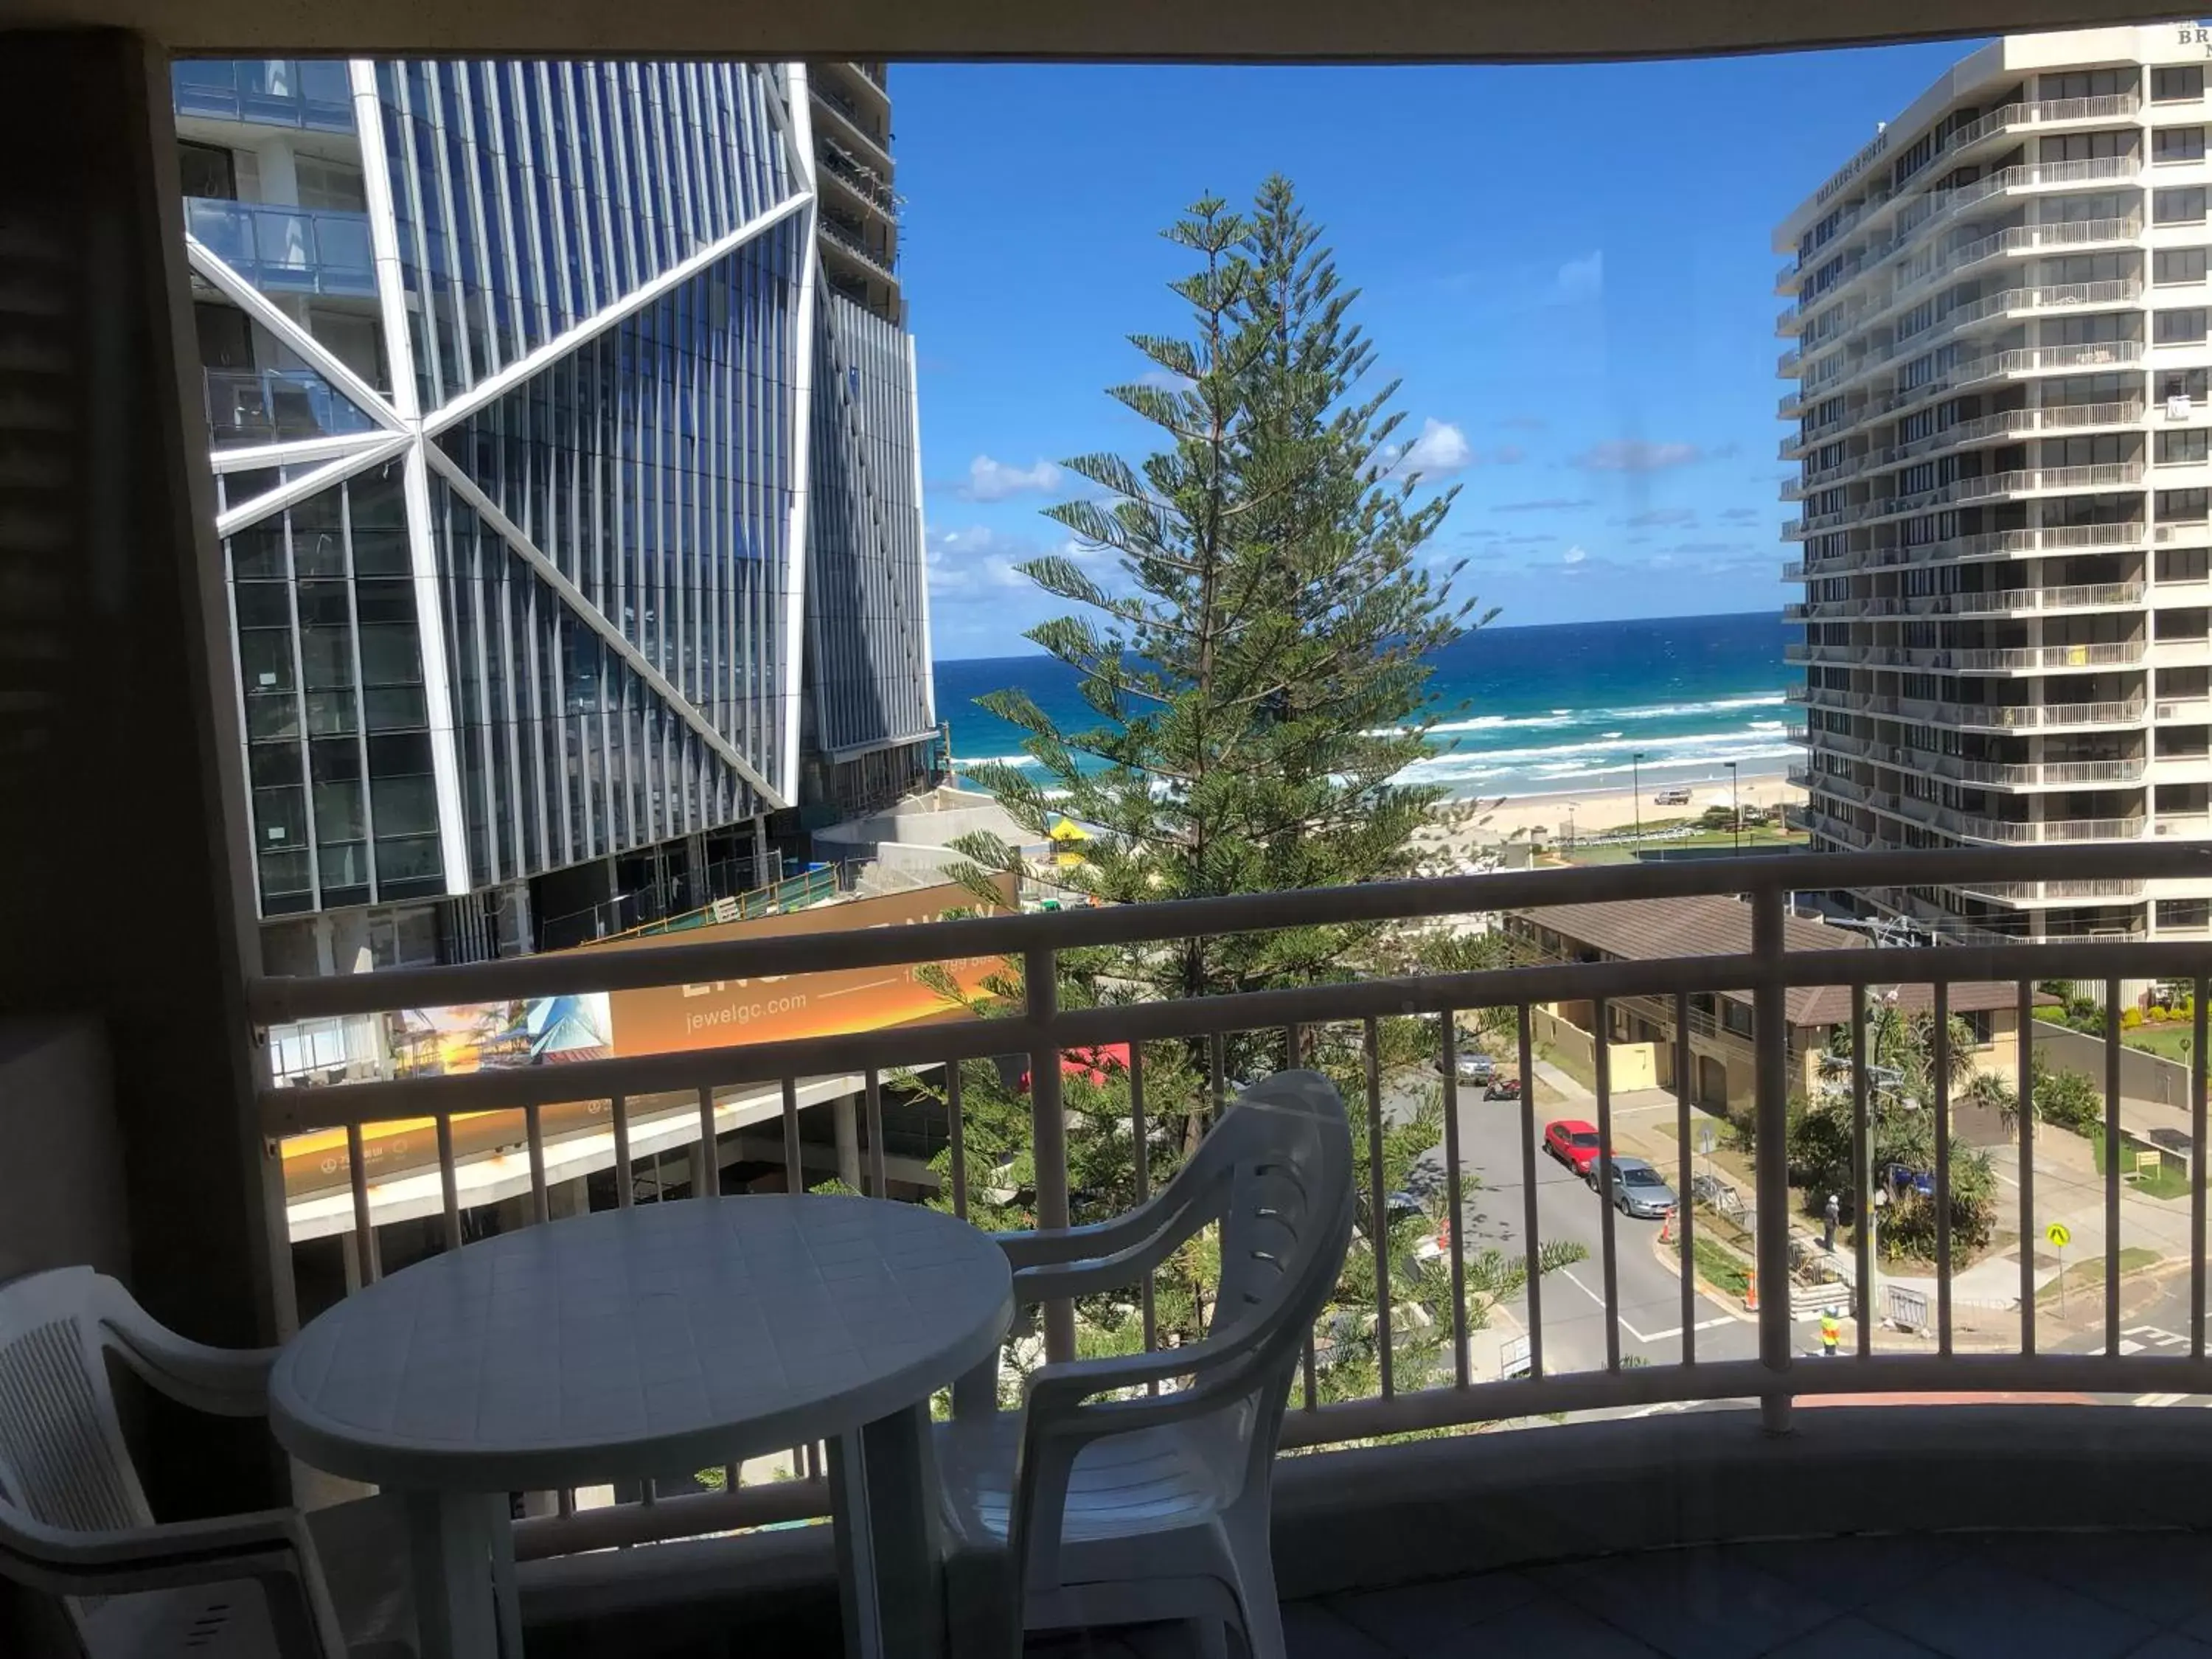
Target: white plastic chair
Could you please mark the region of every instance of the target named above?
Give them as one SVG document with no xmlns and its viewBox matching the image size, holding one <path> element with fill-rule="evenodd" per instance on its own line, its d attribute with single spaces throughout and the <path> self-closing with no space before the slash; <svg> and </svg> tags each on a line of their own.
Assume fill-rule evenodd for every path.
<svg viewBox="0 0 2212 1659">
<path fill-rule="evenodd" d="M 1167 1186 L 1139 1209 L 1108 1223 L 1055 1233 L 1000 1235 L 1013 1267 L 1016 1299 L 1024 1305 L 1134 1285 L 1204 1225 L 1220 1221 L 1221 1284 L 1209 1331 L 1200 1341 L 1155 1353 L 1044 1365 L 1030 1376 L 1021 1412 L 996 1411 L 996 1360 L 962 1380 L 938 1442 L 954 1653 L 1017 1654 L 1024 1630 L 1195 1620 L 1208 1649 L 1218 1652 L 1224 1626 L 1238 1627 L 1254 1659 L 1281 1659 L 1285 1650 L 1268 1541 L 1271 1470 L 1287 1393 L 1306 1336 L 1335 1285 L 1352 1224 L 1354 1178 L 1343 1104 L 1333 1085 L 1318 1073 L 1292 1071 L 1250 1086 Z"/>
<path fill-rule="evenodd" d="M 264 1415 L 273 1350 L 230 1351 L 182 1340 L 146 1314 L 121 1285 L 84 1267 L 33 1274 L 0 1285 L 0 1574 L 62 1601 L 83 1650 L 94 1659 L 173 1654 L 198 1659 L 349 1659 L 306 1518 L 292 1509 L 166 1523 L 155 1521 L 135 1470 L 112 1399 L 106 1356 L 116 1355 L 161 1394 L 202 1412 L 230 1416 Z M 397 1551 L 402 1589 L 366 1609 L 364 1623 L 411 1628 L 412 1607 L 404 1605 L 404 1537 L 386 1538 L 379 1498 L 317 1512 L 346 1553 L 367 1557 Z M 410 1644 L 387 1638 L 351 1650 L 356 1656 L 407 1654 Z M 379 1561 L 347 1562 L 372 1577 Z"/>
</svg>

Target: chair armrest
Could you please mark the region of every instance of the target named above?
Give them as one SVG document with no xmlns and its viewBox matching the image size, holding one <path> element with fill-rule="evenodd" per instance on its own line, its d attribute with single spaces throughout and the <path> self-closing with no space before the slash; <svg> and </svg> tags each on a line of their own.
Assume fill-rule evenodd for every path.
<svg viewBox="0 0 2212 1659">
<path fill-rule="evenodd" d="M 0 1559 L 48 1582 L 40 1587 L 59 1594 L 87 1595 L 114 1595 L 254 1575 L 254 1565 L 284 1553 L 305 1562 L 312 1549 L 299 1515 L 292 1510 L 275 1510 L 93 1533 L 52 1528 L 17 1512 L 0 1529 Z"/>
<path fill-rule="evenodd" d="M 1077 1410 L 1090 1396 L 1113 1390 L 1131 1389 L 1180 1378 L 1199 1379 L 1232 1367 L 1249 1358 L 1255 1345 L 1241 1332 L 1234 1331 L 1182 1346 L 1139 1354 L 1048 1364 L 1028 1377 L 1024 1395 L 1032 1419 L 1066 1415 Z"/>
<path fill-rule="evenodd" d="M 179 1402 L 210 1414 L 246 1417 L 268 1414 L 268 1377 L 280 1351 L 276 1348 L 230 1351 L 188 1341 L 157 1326 L 162 1340 L 149 1346 L 132 1333 L 125 1350 L 125 1358 L 149 1384 Z"/>
<path fill-rule="evenodd" d="M 989 1236 L 1006 1255 L 1010 1267 L 1018 1272 L 1039 1267 L 1091 1259 L 1116 1252 L 1147 1235 L 1157 1224 L 1151 1217 L 1152 1202 L 1103 1223 L 1048 1231 L 1026 1231 L 998 1232 Z"/>
<path fill-rule="evenodd" d="M 258 1586 L 280 1651 L 305 1659 L 345 1659 L 346 1644 L 301 1516 L 295 1510 L 280 1510 L 96 1533 L 70 1532 L 46 1526 L 18 1513 L 0 1527 L 0 1572 L 52 1596 L 102 1597 L 244 1581 Z"/>
<path fill-rule="evenodd" d="M 160 1323 L 117 1285 L 100 1311 L 102 1321 L 119 1340 L 122 1356 L 147 1382 L 173 1400 L 213 1415 L 263 1416 L 268 1410 L 268 1376 L 280 1351 L 275 1348 L 244 1350 L 216 1347 L 186 1340 Z"/>
<path fill-rule="evenodd" d="M 1153 1217 L 1155 1226 L 1111 1253 L 1019 1268 L 1013 1275 L 1013 1294 L 1018 1308 L 1138 1284 L 1195 1232 L 1196 1225 L 1179 1225 L 1189 1213 L 1188 1206 L 1179 1206 L 1177 1212 L 1164 1218 Z"/>
</svg>

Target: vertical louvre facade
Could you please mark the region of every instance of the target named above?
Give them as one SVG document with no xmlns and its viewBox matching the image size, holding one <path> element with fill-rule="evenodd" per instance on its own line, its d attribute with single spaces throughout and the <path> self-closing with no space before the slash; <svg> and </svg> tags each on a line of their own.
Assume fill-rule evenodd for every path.
<svg viewBox="0 0 2212 1659">
<path fill-rule="evenodd" d="M 810 577 L 817 601 L 813 609 L 811 691 L 821 747 L 832 764 L 847 763 L 861 751 L 926 738 L 935 725 L 929 672 L 912 363 L 907 339 L 895 325 L 834 293 L 821 307 L 817 361 L 822 378 L 813 405 L 816 528 Z"/>
<path fill-rule="evenodd" d="M 210 431 L 233 615 L 260 908 L 264 918 L 441 905 L 441 933 L 482 934 L 484 916 L 555 908 L 583 916 L 556 942 L 605 931 L 643 887 L 659 915 L 772 874 L 769 830 L 836 781 L 818 748 L 920 749 L 931 726 L 910 349 L 894 319 L 833 295 L 823 275 L 812 112 L 803 67 L 719 64 L 368 63 L 179 64 L 175 97 Z M 529 948 L 528 927 L 507 927 L 507 948 Z"/>
</svg>

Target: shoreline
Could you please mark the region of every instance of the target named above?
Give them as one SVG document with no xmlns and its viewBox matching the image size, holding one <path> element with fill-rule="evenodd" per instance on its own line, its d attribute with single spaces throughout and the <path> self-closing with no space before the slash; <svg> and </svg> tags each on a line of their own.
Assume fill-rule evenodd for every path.
<svg viewBox="0 0 2212 1659">
<path fill-rule="evenodd" d="M 1468 799 L 1439 802 L 1435 823 L 1419 837 L 1441 849 L 1463 857 L 1480 848 L 1541 832 L 1549 840 L 1565 839 L 1571 823 L 1577 837 L 1587 838 L 1632 825 L 1640 817 L 1646 826 L 1662 820 L 1697 817 L 1715 806 L 1728 808 L 1733 797 L 1742 807 L 1770 811 L 1778 806 L 1803 804 L 1807 792 L 1789 781 L 1784 769 L 1742 775 L 1733 788 L 1728 777 L 1692 782 L 1646 779 L 1640 792 L 1621 787 L 1543 792 L 1479 799 L 1498 799 L 1498 805 L 1478 813 L 1470 811 L 1477 802 Z M 1687 805 L 1662 807 L 1651 798 L 1661 790 L 1687 788 L 1692 798 Z"/>
</svg>

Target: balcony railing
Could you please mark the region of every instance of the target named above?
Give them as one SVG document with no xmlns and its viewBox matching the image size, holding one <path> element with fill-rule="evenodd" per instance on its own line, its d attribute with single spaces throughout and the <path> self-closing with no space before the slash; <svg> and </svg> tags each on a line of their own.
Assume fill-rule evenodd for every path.
<svg viewBox="0 0 2212 1659">
<path fill-rule="evenodd" d="M 312 370 L 235 370 L 209 368 L 203 374 L 207 422 L 214 446 L 250 445 L 372 431 L 377 425 L 365 411 L 331 387 L 322 375 Z"/>
<path fill-rule="evenodd" d="M 2139 234 L 2143 222 L 2139 214 L 2010 228 L 1947 249 L 1936 246 L 1923 249 L 1898 268 L 1894 283 L 1886 297 L 1865 308 L 1869 311 L 1893 309 L 1925 291 L 1933 284 L 1993 258 L 2027 255 L 2057 247 L 2080 248 L 2095 245 L 2132 241 Z M 1800 300 L 1801 308 L 1808 313 L 1817 305 L 1843 297 L 1855 284 L 1848 278 L 1810 298 Z M 1854 270 L 1863 268 L 1869 262 L 1863 258 L 1855 263 Z M 1885 259 L 1895 248 L 1893 245 L 1879 256 Z"/>
<path fill-rule="evenodd" d="M 866 116 L 845 92 L 822 76 L 811 76 L 808 84 L 811 96 L 828 108 L 840 125 L 888 161 L 890 155 L 888 143 L 878 136 Z"/>
<path fill-rule="evenodd" d="M 1960 330 L 1993 318 L 2006 319 L 2044 313 L 2127 306 L 2140 298 L 2142 282 L 2130 278 L 2011 289 L 1956 307 L 1917 331 L 1865 351 L 1838 367 L 1832 359 L 1808 370 L 1808 385 L 1818 384 L 1823 391 L 1835 385 L 1848 384 L 1897 360 L 1910 359 L 1933 349 Z M 1794 374 L 1811 355 L 1810 347 L 1784 355 L 1779 373 Z"/>
<path fill-rule="evenodd" d="M 2141 94 L 2132 92 L 2093 97 L 2014 103 L 1999 107 L 1954 131 L 1948 147 L 1954 151 L 1988 137 L 2018 129 L 2086 120 L 2114 120 L 2131 118 L 2141 106 Z"/>
<path fill-rule="evenodd" d="M 2041 979 L 2106 985 L 2115 1042 L 2122 979 L 2190 979 L 2208 1006 L 2202 944 L 2148 942 L 1790 951 L 1784 927 L 1792 892 L 2212 878 L 2212 848 L 2148 841 L 2140 846 L 1802 855 L 1476 876 L 686 945 L 562 953 L 456 967 L 251 983 L 249 1012 L 262 1026 L 307 1019 L 812 974 L 997 961 L 1019 964 L 1026 989 L 1007 1018 L 966 1018 L 832 1035 L 259 1094 L 260 1127 L 272 1140 L 313 1132 L 333 1141 L 355 1257 L 374 1277 L 378 1208 L 404 1199 L 445 1249 L 462 1246 L 461 1189 L 485 1152 L 529 1178 L 521 1224 L 548 1224 L 550 1182 L 577 1173 L 580 1147 L 628 1174 L 642 1147 L 757 1126 L 744 1156 L 800 1168 L 799 1095 L 826 1078 L 866 1097 L 871 1156 L 862 1183 L 883 1194 L 881 1085 L 884 1079 L 1013 1053 L 1030 1073 L 1035 1214 L 1048 1228 L 1070 1216 L 1062 1056 L 1126 1044 L 1132 1145 L 1151 1145 L 1141 1090 L 1148 1046 L 1212 1056 L 1211 1088 L 1221 1097 L 1223 1044 L 1231 1036 L 1280 1062 L 1326 1037 L 1365 1060 L 1367 1146 L 1384 1138 L 1377 1023 L 1413 1016 L 1449 1041 L 1460 1012 L 1488 1010 L 1525 1078 L 1534 1076 L 1539 1006 L 1590 1002 L 1603 1033 L 1609 1004 L 1631 996 L 1672 999 L 1682 1030 L 1694 994 L 1748 990 L 1755 1046 L 1755 1190 L 1744 1194 L 1763 1298 L 1748 1358 L 1707 1331 L 1692 1267 L 1701 1218 L 1684 1208 L 1680 1328 L 1624 1354 L 1616 1265 L 1627 1240 L 1610 1206 L 1596 1206 L 1592 1268 L 1604 1334 L 1578 1349 L 1545 1318 L 1534 1114 L 1516 1112 L 1510 1161 L 1526 1203 L 1507 1247 L 1528 1271 L 1526 1374 L 1490 1381 L 1468 1370 L 1464 1302 L 1451 1297 L 1449 1379 L 1410 1384 L 1384 1365 L 1375 1391 L 1326 1400 L 1316 1385 L 1332 1339 L 1317 1331 L 1282 1435 L 1290 1449 L 1572 1411 L 1755 1397 L 1777 1430 L 1799 1395 L 1916 1391 L 2212 1392 L 2212 1362 L 2190 1351 L 2123 1353 L 2118 1250 L 2108 1252 L 2102 1354 L 2035 1352 L 2036 1256 L 2020 1252 L 2019 1352 L 1967 1354 L 1954 1347 L 1948 1164 L 1937 1152 L 1929 1348 L 1875 1347 L 1874 1273 L 1863 1243 L 1850 1282 L 1828 1290 L 1857 1313 L 1856 1353 L 1808 1365 L 1792 1332 L 1787 993 L 1794 987 L 1842 986 L 1862 1013 L 1882 987 L 1992 980 L 2014 987 L 2023 1024 Z M 1747 897 L 1749 951 L 1708 956 L 1552 963 L 1449 974 L 1358 977 L 1308 988 L 1102 1006 L 1064 1006 L 1058 991 L 1063 952 L 1298 927 L 1492 915 L 1507 908 L 1701 895 Z M 519 1553 L 534 1558 L 826 1514 L 826 1483 L 801 1479 L 546 1516 L 517 1526 Z M 364 1137 L 395 1119 L 411 1122 L 424 1161 L 412 1170 L 370 1169 Z M 1378 1261 L 1359 1283 L 1374 1305 L 1351 1317 L 1391 1352 L 1392 1263 Z M 1443 1216 L 1466 1218 L 1474 1170 L 1450 1126 L 1437 1198 Z M 1678 1190 L 1692 1191 L 1692 1105 L 1686 1067 L 1674 1104 Z M 948 1099 L 951 1207 L 967 1211 L 960 1095 Z M 1595 1044 L 1595 1124 L 1609 1146 L 1613 1112 L 1610 1043 Z M 1457 1286 L 1468 1262 L 1465 1224 L 1437 1240 Z M 1073 1320 L 1048 1310 L 1046 1352 L 1063 1358 L 1073 1342 Z M 1370 1214 L 1391 1200 L 1380 1166 L 1359 1171 Z M 1826 836 L 1857 845 L 1865 835 L 1814 811 L 1800 815 Z M 1459 1087 L 1448 1064 L 1441 1079 L 1446 1126 L 1460 1123 Z M 1932 1098 L 1938 1148 L 1948 1147 L 1948 1085 Z M 2021 1236 L 2040 1236 L 2036 1198 L 2022 1188 Z M 699 1192 L 719 1189 L 717 1158 L 696 1160 Z M 2111 1158 L 2103 1178 L 2109 1205 L 2118 1206 L 2123 1161 Z M 2033 1115 L 2021 1113 L 2019 1135 L 2026 1167 Z M 2206 1043 L 2191 1060 L 2203 1102 Z"/>
<path fill-rule="evenodd" d="M 1832 556 L 1784 564 L 1784 580 L 1803 580 L 1870 570 L 1917 565 L 2025 557 L 2055 551 L 2140 547 L 2154 539 L 2182 541 L 2212 540 L 2212 532 L 2204 524 L 2163 527 L 2172 535 L 2156 538 L 2152 528 L 2137 522 L 2112 523 L 1986 532 L 1905 546 L 1889 544 Z"/>
<path fill-rule="evenodd" d="M 1906 647 L 1870 645 L 1829 645 L 1815 648 L 1810 656 L 1790 657 L 1788 652 L 1803 647 L 1785 647 L 1785 660 L 1831 662 L 1960 673 L 1979 673 L 2135 665 L 2143 661 L 2147 642 L 2141 640 L 2026 647 Z"/>
<path fill-rule="evenodd" d="M 2039 844 L 2088 842 L 2140 841 L 2145 836 L 2148 820 L 2142 816 L 2123 818 L 2007 820 L 1963 812 L 1909 796 L 1899 798 L 1882 806 L 1881 810 L 1971 841 L 1998 845 Z"/>
<path fill-rule="evenodd" d="M 888 276 L 894 275 L 896 256 L 871 246 L 863 236 L 828 215 L 817 216 L 817 227 L 835 243 L 848 250 L 875 270 Z"/>
<path fill-rule="evenodd" d="M 180 116 L 349 134 L 356 131 L 349 76 L 346 63 L 335 60 L 238 60 L 179 59 L 172 64 L 172 92 L 174 112 Z"/>
<path fill-rule="evenodd" d="M 204 198 L 185 199 L 186 232 L 256 287 L 270 291 L 373 297 L 376 291 L 368 216 L 364 213 L 273 206 Z"/>
</svg>

